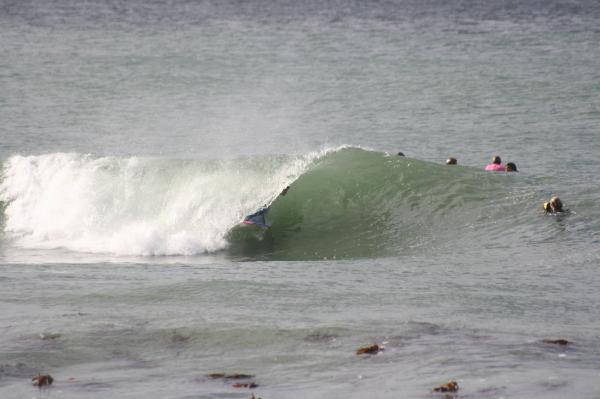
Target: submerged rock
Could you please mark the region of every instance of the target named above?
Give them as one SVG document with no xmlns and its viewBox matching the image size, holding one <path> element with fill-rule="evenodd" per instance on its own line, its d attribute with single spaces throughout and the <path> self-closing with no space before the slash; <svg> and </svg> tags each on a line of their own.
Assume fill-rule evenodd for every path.
<svg viewBox="0 0 600 399">
<path fill-rule="evenodd" d="M 543 343 L 556 345 L 565 346 L 571 344 L 571 342 L 565 339 L 557 339 L 555 340 L 546 339 L 542 340 Z"/>
<path fill-rule="evenodd" d="M 367 347 L 359 348 L 356 352 L 357 355 L 366 354 L 374 354 L 378 353 L 383 350 L 383 347 L 381 347 L 377 344 L 373 344 L 373 345 Z"/>
<path fill-rule="evenodd" d="M 250 383 L 236 383 L 232 385 L 232 387 L 237 388 L 255 388 L 259 386 L 257 384 L 253 382 L 248 382 Z"/>
<path fill-rule="evenodd" d="M 58 333 L 40 333 L 39 336 L 40 339 L 45 340 L 55 340 L 61 337 L 62 335 Z"/>
<path fill-rule="evenodd" d="M 40 387 L 40 388 L 44 386 L 51 385 L 53 382 L 53 378 L 49 375 L 45 375 L 37 374 L 39 375 L 33 377 L 32 380 L 33 385 L 36 386 Z"/>
<path fill-rule="evenodd" d="M 459 387 L 456 381 L 450 380 L 452 381 L 447 382 L 447 383 L 433 389 L 434 392 L 457 392 L 459 388 Z"/>
<path fill-rule="evenodd" d="M 247 379 L 254 378 L 254 375 L 246 374 L 236 374 L 216 373 L 212 373 L 207 375 L 209 378 L 216 379 Z"/>
</svg>

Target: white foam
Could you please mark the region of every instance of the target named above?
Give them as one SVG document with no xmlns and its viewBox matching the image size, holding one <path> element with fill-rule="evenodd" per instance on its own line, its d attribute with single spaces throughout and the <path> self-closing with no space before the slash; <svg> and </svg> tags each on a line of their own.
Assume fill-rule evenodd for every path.
<svg viewBox="0 0 600 399">
<path fill-rule="evenodd" d="M 221 250 L 226 247 L 226 233 L 247 214 L 276 197 L 282 188 L 294 181 L 314 160 L 340 148 L 324 150 L 301 156 L 285 156 L 225 161 L 190 161 L 135 157 L 127 158 L 101 157 L 71 153 L 58 153 L 36 156 L 13 156 L 5 162 L 0 190 L 0 200 L 6 202 L 5 215 L 5 231 L 13 237 L 16 245 L 28 248 L 65 248 L 75 251 L 129 255 L 190 255 Z"/>
</svg>

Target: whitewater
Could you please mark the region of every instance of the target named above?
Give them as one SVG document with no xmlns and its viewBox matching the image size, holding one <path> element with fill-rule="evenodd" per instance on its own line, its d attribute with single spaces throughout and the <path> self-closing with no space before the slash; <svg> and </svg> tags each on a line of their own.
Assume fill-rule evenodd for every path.
<svg viewBox="0 0 600 399">
<path fill-rule="evenodd" d="M 335 1 L 124 1 L 26 0 L 0 3 L 0 398 L 87 398 L 272 399 L 599 398 L 598 367 L 600 360 L 600 205 L 600 95 L 600 5 L 594 0 L 490 1 L 465 2 L 396 0 L 383 2 Z M 484 172 L 493 155 L 517 164 L 518 173 Z M 545 215 L 541 205 L 556 194 L 570 211 L 560 215 Z M 268 229 L 241 224 L 244 217 L 266 206 Z M 53 385 L 39 389 L 31 382 L 39 373 L 53 376 Z M 452 380 L 459 391 L 442 394 L 432 390 Z M 382 351 L 357 355 L 357 350 L 377 344 Z M 456 166 L 445 165 L 448 157 L 458 158 Z"/>
<path fill-rule="evenodd" d="M 137 157 L 126 158 L 104 157 L 93 157 L 89 155 L 57 153 L 40 156 L 13 156 L 7 161 L 0 190 L 5 206 L 5 231 L 12 233 L 19 244 L 25 247 L 62 248 L 86 252 L 105 252 L 120 255 L 187 255 L 218 251 L 225 247 L 225 234 L 247 214 L 262 204 L 269 202 L 273 194 L 290 183 L 316 155 L 301 157 L 275 157 L 265 160 L 238 159 L 230 161 L 199 162 Z"/>
</svg>

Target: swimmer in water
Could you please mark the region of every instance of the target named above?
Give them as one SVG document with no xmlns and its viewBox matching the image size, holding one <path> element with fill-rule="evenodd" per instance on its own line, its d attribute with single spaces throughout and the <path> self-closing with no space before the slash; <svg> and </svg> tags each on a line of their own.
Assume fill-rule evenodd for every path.
<svg viewBox="0 0 600 399">
<path fill-rule="evenodd" d="M 487 165 L 485 168 L 485 171 L 505 171 L 505 167 L 502 163 L 501 159 L 499 156 L 495 155 L 492 159 L 492 163 Z"/>
<path fill-rule="evenodd" d="M 566 212 L 564 211 L 562 202 L 558 197 L 554 196 L 549 200 L 551 201 L 546 202 L 543 204 L 543 208 L 546 213 L 561 213 Z"/>
<path fill-rule="evenodd" d="M 506 172 L 518 172 L 517 168 L 515 163 L 511 162 L 508 162 L 506 165 Z"/>
<path fill-rule="evenodd" d="M 446 164 L 449 165 L 457 165 L 457 159 L 453 157 L 451 157 L 447 159 Z"/>
</svg>

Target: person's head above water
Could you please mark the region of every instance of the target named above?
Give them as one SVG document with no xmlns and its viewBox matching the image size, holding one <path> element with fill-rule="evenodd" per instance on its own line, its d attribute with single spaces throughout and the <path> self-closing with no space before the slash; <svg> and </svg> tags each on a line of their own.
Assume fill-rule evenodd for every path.
<svg viewBox="0 0 600 399">
<path fill-rule="evenodd" d="M 557 196 L 553 196 L 549 201 L 543 204 L 543 207 L 546 212 L 551 213 L 559 213 L 564 211 L 562 202 Z"/>
<path fill-rule="evenodd" d="M 550 204 L 556 212 L 562 212 L 563 210 L 563 206 L 562 202 L 558 197 L 554 196 L 550 199 Z"/>
<path fill-rule="evenodd" d="M 397 155 L 400 156 L 404 157 L 405 156 L 403 152 L 398 152 Z"/>
<path fill-rule="evenodd" d="M 515 163 L 511 162 L 508 162 L 506 165 L 506 172 L 516 172 L 518 171 Z"/>
<path fill-rule="evenodd" d="M 505 168 L 502 164 L 501 157 L 496 155 L 492 157 L 492 163 L 486 165 L 485 169 L 486 171 L 505 172 Z"/>
<path fill-rule="evenodd" d="M 446 164 L 449 165 L 456 165 L 457 163 L 457 159 L 453 157 L 449 157 L 446 161 Z"/>
</svg>

